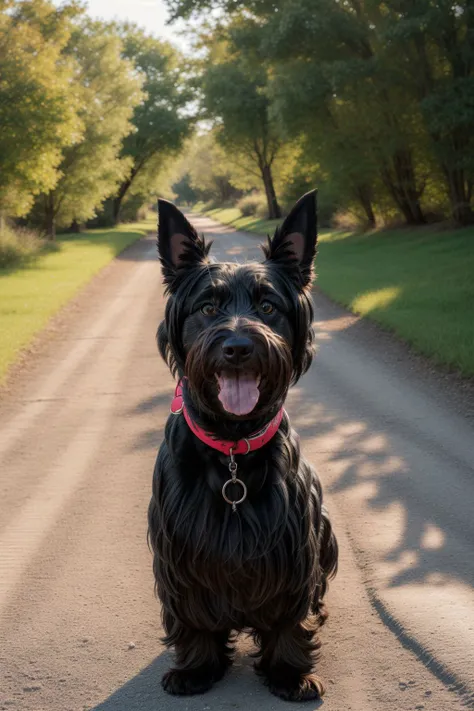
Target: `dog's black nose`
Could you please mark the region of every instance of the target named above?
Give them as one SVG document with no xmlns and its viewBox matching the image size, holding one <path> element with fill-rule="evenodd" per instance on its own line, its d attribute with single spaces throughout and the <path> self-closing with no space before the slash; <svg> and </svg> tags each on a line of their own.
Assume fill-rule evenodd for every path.
<svg viewBox="0 0 474 711">
<path fill-rule="evenodd" d="M 254 344 L 249 338 L 242 336 L 233 336 L 226 339 L 222 344 L 222 348 L 225 360 L 233 365 L 237 365 L 247 360 L 252 355 L 254 348 Z"/>
</svg>

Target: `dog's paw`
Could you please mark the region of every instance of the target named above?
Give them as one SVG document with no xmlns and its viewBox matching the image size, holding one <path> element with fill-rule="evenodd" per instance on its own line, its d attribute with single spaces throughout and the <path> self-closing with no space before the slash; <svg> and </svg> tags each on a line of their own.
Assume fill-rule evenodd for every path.
<svg viewBox="0 0 474 711">
<path fill-rule="evenodd" d="M 214 673 L 208 667 L 188 670 L 171 669 L 162 677 L 162 687 L 168 693 L 174 695 L 195 695 L 207 692 L 222 675 Z"/>
<path fill-rule="evenodd" d="M 325 688 L 321 680 L 314 674 L 307 675 L 302 675 L 296 678 L 291 674 L 291 678 L 287 678 L 283 675 L 279 678 L 271 677 L 267 677 L 266 682 L 271 692 L 275 695 L 287 701 L 295 702 L 302 701 L 307 701 L 319 699 L 325 694 Z"/>
</svg>

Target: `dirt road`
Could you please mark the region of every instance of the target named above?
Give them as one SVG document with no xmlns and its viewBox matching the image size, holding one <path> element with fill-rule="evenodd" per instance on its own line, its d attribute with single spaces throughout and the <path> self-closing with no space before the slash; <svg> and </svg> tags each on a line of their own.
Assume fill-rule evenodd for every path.
<svg viewBox="0 0 474 711">
<path fill-rule="evenodd" d="M 302 706 L 283 703 L 270 695 L 251 671 L 251 642 L 242 636 L 233 672 L 205 696 L 175 699 L 162 694 L 159 679 L 171 659 L 160 643 L 159 607 L 154 598 L 150 556 L 146 544 L 146 514 L 153 466 L 174 386 L 157 353 L 153 336 L 163 310 L 159 271 L 152 239 L 134 245 L 94 280 L 56 322 L 36 354 L 5 397 L 0 409 L 0 709 L 32 711 L 179 711 L 230 710 L 281 711 Z M 291 393 L 287 408 L 300 434 L 304 451 L 318 466 L 341 546 L 340 572 L 328 595 L 331 617 L 324 631 L 320 672 L 329 687 L 323 703 L 303 706 L 338 711 L 446 711 L 474 705 L 474 423 L 452 408 L 433 377 L 420 378 L 409 357 L 324 298 L 316 296 L 319 353 L 310 372 Z M 259 256 L 256 238 L 227 231 L 204 218 L 195 219 L 198 228 L 214 235 L 216 256 L 233 260 Z"/>
</svg>

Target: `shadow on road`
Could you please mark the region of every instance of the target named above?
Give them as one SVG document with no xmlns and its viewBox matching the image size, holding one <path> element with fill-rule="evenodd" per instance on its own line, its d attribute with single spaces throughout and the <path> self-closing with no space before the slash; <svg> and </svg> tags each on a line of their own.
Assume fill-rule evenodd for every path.
<svg viewBox="0 0 474 711">
<path fill-rule="evenodd" d="M 158 657 L 147 667 L 141 671 L 138 675 L 130 680 L 121 687 L 104 701 L 95 707 L 93 711 L 131 711 L 134 709 L 140 709 L 140 711 L 155 711 L 159 708 L 158 699 L 163 696 L 160 684 L 160 678 L 166 669 L 169 662 L 168 655 L 165 654 Z"/>
<path fill-rule="evenodd" d="M 155 409 L 161 407 L 165 407 L 170 405 L 173 391 L 171 390 L 168 392 L 157 394 L 150 397 L 141 402 L 136 406 L 130 409 L 128 415 L 142 414 L 146 414 L 153 411 Z M 170 383 L 171 381 L 171 375 L 170 377 Z"/>
<path fill-rule="evenodd" d="M 370 393 L 351 373 L 337 372 L 332 359 L 331 342 L 334 330 L 348 331 L 358 320 L 350 315 L 342 328 L 334 327 L 334 319 L 318 321 L 319 352 L 316 356 L 311 375 L 312 381 L 305 380 L 289 392 L 288 409 L 293 426 L 303 440 L 303 452 L 312 447 L 314 463 L 323 462 L 329 475 L 323 483 L 328 492 L 337 496 L 343 493 L 342 501 L 354 500 L 381 516 L 388 516 L 385 526 L 392 526 L 391 546 L 385 541 L 379 546 L 380 558 L 385 564 L 386 586 L 391 588 L 412 583 L 440 586 L 457 580 L 471 587 L 474 579 L 474 520 L 470 513 L 469 502 L 474 498 L 474 480 L 466 462 L 445 450 L 442 442 L 438 442 L 414 421 L 405 420 L 397 402 L 390 400 L 390 391 Z"/>
<path fill-rule="evenodd" d="M 163 439 L 164 433 L 164 428 L 169 411 L 169 407 L 173 396 L 174 388 L 170 377 L 170 388 L 165 391 L 149 397 L 139 402 L 124 413 L 124 417 L 133 417 L 136 415 L 148 415 L 147 422 L 151 422 L 150 414 L 153 414 L 155 419 L 159 426 L 147 429 L 141 429 L 135 441 L 131 447 L 132 450 L 141 450 L 152 449 L 157 451 Z"/>
<path fill-rule="evenodd" d="M 163 692 L 160 682 L 162 676 L 172 663 L 172 658 L 169 652 L 164 652 L 136 676 L 131 679 L 100 704 L 94 707 L 89 711 L 156 711 L 161 710 L 174 711 L 234 711 L 238 709 L 265 711 L 295 711 L 302 708 L 301 704 L 284 702 L 270 694 L 253 671 L 251 662 L 248 658 L 240 659 L 238 655 L 234 666 L 222 681 L 217 684 L 211 691 L 203 695 L 190 697 L 172 697 Z M 314 711 L 324 708 L 324 701 L 303 704 L 305 711 Z"/>
</svg>

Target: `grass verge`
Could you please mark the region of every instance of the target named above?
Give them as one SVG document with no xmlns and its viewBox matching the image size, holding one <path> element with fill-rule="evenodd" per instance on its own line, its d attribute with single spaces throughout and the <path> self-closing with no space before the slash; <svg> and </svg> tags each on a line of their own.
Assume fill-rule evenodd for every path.
<svg viewBox="0 0 474 711">
<path fill-rule="evenodd" d="M 474 318 L 472 308 L 474 301 L 474 229 L 443 231 L 422 228 L 360 234 L 334 232 L 321 235 L 317 264 L 318 284 L 324 292 L 356 313 L 369 318 L 391 330 L 421 353 L 432 358 L 435 362 L 460 372 L 466 376 L 474 376 Z"/>
<path fill-rule="evenodd" d="M 317 261 L 318 287 L 335 301 L 391 330 L 418 351 L 437 363 L 470 377 L 474 377 L 474 228 L 440 231 L 428 228 L 373 232 L 363 234 L 335 231 L 321 231 Z M 206 212 L 213 218 L 236 228 L 259 234 L 271 234 L 278 222 L 239 217 L 236 208 Z"/>
<path fill-rule="evenodd" d="M 52 316 L 69 300 L 102 268 L 129 245 L 155 228 L 152 220 L 141 223 L 127 224 L 111 229 L 98 229 L 79 234 L 58 236 L 55 250 L 42 253 L 34 260 L 21 267 L 0 268 L 0 383 L 4 380 L 8 367 L 13 363 L 21 349 L 26 347 Z"/>
</svg>

